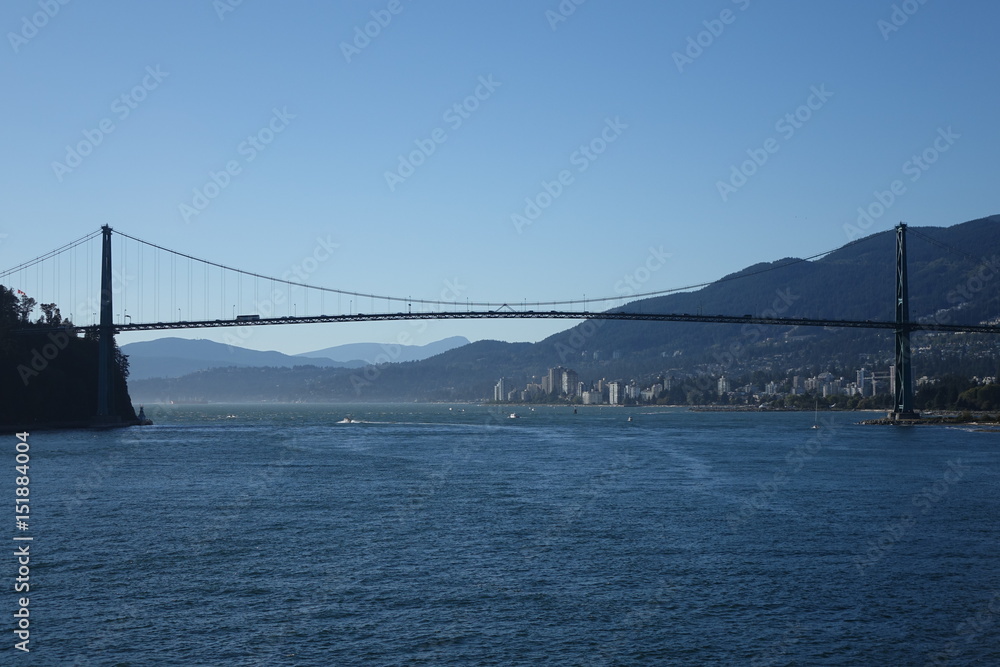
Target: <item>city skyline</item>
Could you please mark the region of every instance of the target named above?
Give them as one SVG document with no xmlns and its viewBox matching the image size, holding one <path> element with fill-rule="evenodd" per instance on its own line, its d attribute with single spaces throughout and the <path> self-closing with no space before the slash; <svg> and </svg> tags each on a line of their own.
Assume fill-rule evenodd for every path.
<svg viewBox="0 0 1000 667">
<path fill-rule="evenodd" d="M 702 392 L 713 387 L 716 401 L 706 394 L 706 403 L 714 403 L 725 398 L 727 404 L 755 405 L 763 401 L 769 405 L 787 396 L 814 396 L 823 398 L 860 396 L 866 398 L 881 395 L 889 398 L 895 385 L 895 366 L 890 365 L 885 372 L 872 371 L 870 366 L 861 366 L 855 371 L 854 380 L 826 371 L 807 377 L 799 374 L 771 373 L 768 382 L 733 385 L 731 376 L 726 373 L 704 373 L 677 370 L 648 371 L 643 378 L 580 380 L 576 370 L 559 366 L 549 368 L 545 375 L 533 377 L 523 388 L 502 376 L 494 386 L 493 403 L 530 403 L 545 399 L 574 403 L 579 398 L 582 405 L 602 405 L 659 404 L 675 386 L 682 387 L 692 384 Z M 917 380 L 917 387 L 938 380 L 923 376 Z M 996 381 L 993 376 L 973 379 L 982 384 Z"/>
</svg>

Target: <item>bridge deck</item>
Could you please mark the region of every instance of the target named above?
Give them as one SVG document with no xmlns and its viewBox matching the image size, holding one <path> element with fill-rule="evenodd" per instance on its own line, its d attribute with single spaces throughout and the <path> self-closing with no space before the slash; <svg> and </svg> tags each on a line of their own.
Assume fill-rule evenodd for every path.
<svg viewBox="0 0 1000 667">
<path fill-rule="evenodd" d="M 275 317 L 250 320 L 236 319 L 115 324 L 115 332 L 183 329 L 296 324 L 410 320 L 496 319 L 548 319 L 689 322 L 732 324 L 743 324 L 896 330 L 898 326 L 894 321 L 819 319 L 808 318 L 678 314 L 626 312 L 552 311 L 509 310 L 406 312 L 366 314 Z M 902 325 L 910 331 L 988 333 L 1000 333 L 1000 326 L 976 324 L 950 324 L 930 322 L 910 322 Z M 74 327 L 77 332 L 97 331 L 99 326 Z"/>
</svg>

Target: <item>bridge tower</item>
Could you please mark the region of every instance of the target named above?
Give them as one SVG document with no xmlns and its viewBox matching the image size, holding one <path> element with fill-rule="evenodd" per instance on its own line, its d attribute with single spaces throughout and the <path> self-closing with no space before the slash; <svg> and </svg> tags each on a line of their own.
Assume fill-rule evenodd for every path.
<svg viewBox="0 0 1000 667">
<path fill-rule="evenodd" d="M 113 414 L 116 404 L 114 390 L 114 330 L 113 317 L 111 235 L 112 229 L 105 224 L 102 228 L 103 242 L 101 268 L 101 301 L 100 310 L 98 363 L 97 412 L 95 421 L 100 424 L 114 423 L 120 421 L 119 417 Z"/>
<path fill-rule="evenodd" d="M 906 224 L 900 223 L 896 228 L 896 266 L 895 339 L 895 384 L 893 388 L 894 404 L 890 418 L 896 420 L 908 420 L 919 419 L 919 414 L 913 410 L 913 399 L 909 316 L 906 249 Z"/>
</svg>

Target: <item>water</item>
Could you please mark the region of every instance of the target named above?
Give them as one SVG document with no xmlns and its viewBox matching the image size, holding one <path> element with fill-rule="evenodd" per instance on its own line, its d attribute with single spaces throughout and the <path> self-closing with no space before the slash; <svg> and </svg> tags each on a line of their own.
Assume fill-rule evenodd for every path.
<svg viewBox="0 0 1000 667">
<path fill-rule="evenodd" d="M 1000 434 L 965 428 L 879 428 L 854 425 L 863 415 L 829 414 L 825 428 L 812 431 L 813 414 L 694 413 L 681 410 L 519 408 L 520 420 L 481 406 L 177 406 L 147 410 L 157 426 L 122 431 L 35 433 L 30 437 L 32 511 L 31 654 L 16 652 L 9 632 L 3 665 L 419 665 L 1000 664 L 1000 457 Z M 3 608 L 15 611 L 17 594 L 7 592 Z M 0 491 L 13 497 L 12 470 Z M 12 581 L 16 564 L 9 555 L 4 570 Z M 361 424 L 337 424 L 349 411 Z M 13 436 L 6 454 L 13 468 Z"/>
</svg>

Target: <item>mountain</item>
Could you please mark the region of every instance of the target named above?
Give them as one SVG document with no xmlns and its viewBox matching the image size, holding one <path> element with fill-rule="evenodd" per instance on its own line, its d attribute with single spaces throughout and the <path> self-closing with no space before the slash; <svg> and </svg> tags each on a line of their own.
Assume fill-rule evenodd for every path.
<svg viewBox="0 0 1000 667">
<path fill-rule="evenodd" d="M 421 346 L 415 345 L 406 345 L 365 343 L 347 344 L 300 354 L 295 356 L 310 359 L 323 358 L 341 362 L 352 362 L 359 359 L 369 364 L 382 363 L 386 360 L 393 362 L 419 361 L 448 351 L 469 344 L 470 340 L 461 336 L 455 336 Z"/>
<path fill-rule="evenodd" d="M 122 346 L 122 352 L 129 356 L 130 380 L 142 380 L 152 378 L 173 378 L 213 368 L 234 367 L 278 367 L 315 366 L 323 368 L 358 368 L 370 363 L 380 363 L 387 359 L 400 362 L 421 360 L 469 343 L 465 337 L 452 337 L 421 346 L 394 345 L 371 343 L 349 344 L 297 355 L 288 355 L 275 351 L 258 351 L 200 339 L 193 340 L 167 336 L 157 340 L 133 343 Z"/>
<path fill-rule="evenodd" d="M 289 367 L 309 365 L 338 368 L 363 366 L 364 362 L 356 359 L 353 363 L 332 361 L 328 359 L 304 359 L 274 351 L 258 351 L 224 344 L 202 339 L 193 340 L 174 337 L 167 337 L 150 341 L 130 343 L 121 347 L 122 352 L 129 357 L 130 380 L 141 380 L 151 378 L 174 378 L 198 371 L 223 367 Z"/>
<path fill-rule="evenodd" d="M 615 309 L 657 313 L 696 313 L 730 315 L 754 314 L 812 318 L 892 320 L 894 316 L 895 275 L 895 231 L 888 230 L 851 243 L 812 262 L 791 258 L 750 266 L 699 290 L 646 299 Z M 1000 275 L 1000 215 L 993 216 L 948 227 L 908 227 L 907 240 L 910 319 L 937 318 L 939 322 L 975 323 L 1000 315 L 1000 290 L 983 284 L 980 272 L 994 280 Z M 551 354 L 597 353 L 599 357 L 612 356 L 616 350 L 625 355 L 648 354 L 697 354 L 745 337 L 743 325 L 691 324 L 666 325 L 654 322 L 606 322 L 589 335 L 592 324 L 579 325 L 537 343 Z M 832 332 L 816 329 L 797 333 L 821 338 Z M 878 337 L 878 333 L 863 330 L 855 333 Z"/>
<path fill-rule="evenodd" d="M 534 344 L 479 341 L 418 362 L 385 364 L 352 370 L 320 369 L 253 372 L 232 369 L 225 376 L 202 373 L 160 385 L 136 383 L 134 392 L 155 397 L 172 396 L 203 400 L 239 400 L 241 395 L 269 400 L 466 400 L 492 397 L 492 385 L 502 376 L 517 386 L 559 364 L 577 370 L 582 381 L 640 378 L 658 374 L 786 377 L 790 370 L 822 367 L 856 368 L 863 363 L 884 373 L 892 357 L 891 331 L 773 326 L 590 320 Z M 895 277 L 895 231 L 889 230 L 857 240 L 812 261 L 788 258 L 747 267 L 698 290 L 638 300 L 614 310 L 660 313 L 694 313 L 891 321 L 894 315 Z M 1000 318 L 1000 216 L 996 215 L 948 227 L 908 227 L 907 245 L 911 320 L 931 320 L 943 323 L 976 323 Z M 915 375 L 964 371 L 996 375 L 997 362 L 988 342 L 976 342 L 973 336 L 946 334 L 914 334 Z"/>
</svg>

